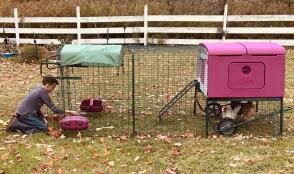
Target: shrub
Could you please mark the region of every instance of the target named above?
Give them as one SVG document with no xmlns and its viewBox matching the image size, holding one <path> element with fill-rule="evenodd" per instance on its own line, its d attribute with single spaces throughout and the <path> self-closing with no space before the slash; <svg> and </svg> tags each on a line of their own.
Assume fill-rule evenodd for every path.
<svg viewBox="0 0 294 174">
<path fill-rule="evenodd" d="M 16 59 L 20 62 L 33 63 L 37 63 L 39 62 L 46 57 L 47 53 L 46 49 L 42 47 L 38 46 L 37 47 L 37 53 L 36 50 L 36 46 L 34 45 L 23 45 L 19 47 L 19 53 Z"/>
</svg>

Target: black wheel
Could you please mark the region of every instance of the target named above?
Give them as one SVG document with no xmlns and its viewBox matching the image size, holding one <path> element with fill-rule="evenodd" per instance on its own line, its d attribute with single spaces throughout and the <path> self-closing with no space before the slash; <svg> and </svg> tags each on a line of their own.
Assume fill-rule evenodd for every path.
<svg viewBox="0 0 294 174">
<path fill-rule="evenodd" d="M 224 135 L 229 136 L 231 135 L 236 131 L 237 127 L 233 127 L 235 124 L 235 120 L 231 118 L 225 118 L 221 119 L 217 126 L 217 129 L 219 133 Z"/>
<path fill-rule="evenodd" d="M 217 103 L 209 103 L 207 107 L 208 107 L 208 116 L 211 117 L 216 117 L 220 116 L 222 111 L 221 110 L 221 105 Z"/>
</svg>

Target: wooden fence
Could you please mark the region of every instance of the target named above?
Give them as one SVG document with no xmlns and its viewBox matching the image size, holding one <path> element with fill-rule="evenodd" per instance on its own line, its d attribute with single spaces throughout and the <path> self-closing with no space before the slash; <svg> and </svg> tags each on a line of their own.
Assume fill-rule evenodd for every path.
<svg viewBox="0 0 294 174">
<path fill-rule="evenodd" d="M 134 44 L 134 43 L 146 45 L 150 43 L 155 44 L 178 44 L 189 45 L 196 44 L 207 41 L 224 41 L 228 42 L 235 41 L 263 41 L 276 42 L 286 46 L 294 46 L 294 39 L 285 39 L 281 37 L 277 39 L 277 36 L 290 35 L 294 35 L 294 26 L 290 27 L 253 27 L 230 27 L 230 22 L 287 22 L 294 22 L 294 15 L 228 15 L 228 6 L 225 5 L 223 15 L 148 15 L 148 6 L 144 5 L 144 14 L 141 16 L 115 16 L 93 17 L 80 17 L 80 6 L 76 7 L 76 17 L 19 17 L 17 8 L 14 9 L 14 17 L 0 17 L 0 25 L 3 24 L 10 23 L 10 26 L 14 24 L 14 28 L 3 28 L 2 34 L 5 33 L 16 36 L 14 38 L 17 44 L 34 44 L 34 38 L 21 38 L 20 35 L 35 35 L 37 44 L 59 44 L 61 40 L 55 39 L 38 39 L 38 35 L 44 35 L 48 36 L 53 35 L 60 35 L 64 36 L 69 35 L 75 36 L 71 43 L 78 44 Z M 172 24 L 174 22 L 201 23 L 218 23 L 218 27 L 155 27 L 150 24 L 156 23 L 157 22 L 168 22 Z M 179 36 L 186 34 L 218 34 L 219 38 L 207 39 L 201 39 L 193 38 L 185 39 L 185 37 L 169 38 L 161 38 L 147 37 L 153 34 L 175 34 Z M 35 24 L 38 23 L 77 24 L 75 28 L 32 28 L 18 27 L 22 24 Z M 259 35 L 264 34 L 274 36 L 273 39 L 245 39 L 231 39 L 225 38 L 231 34 L 244 35 Z M 122 27 L 101 28 L 97 27 L 87 28 L 80 27 L 84 24 L 98 24 L 101 23 L 116 23 Z M 119 34 L 120 36 L 131 35 L 133 37 L 123 37 L 119 38 L 109 37 L 98 38 L 100 37 L 83 38 L 83 35 L 90 35 L 95 35 L 93 36 Z M 134 23 L 141 23 L 141 28 L 136 25 L 130 27 L 129 26 Z M 128 27 L 124 27 L 124 23 L 128 23 Z M 4 35 L 0 39 L 1 43 L 4 39 Z"/>
</svg>

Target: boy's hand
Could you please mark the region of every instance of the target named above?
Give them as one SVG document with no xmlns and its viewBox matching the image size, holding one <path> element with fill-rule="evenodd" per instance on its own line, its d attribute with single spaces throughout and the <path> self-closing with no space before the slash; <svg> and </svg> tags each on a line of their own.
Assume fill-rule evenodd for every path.
<svg viewBox="0 0 294 174">
<path fill-rule="evenodd" d="M 45 126 L 46 125 L 48 125 L 48 122 L 46 118 L 44 117 Z"/>
</svg>

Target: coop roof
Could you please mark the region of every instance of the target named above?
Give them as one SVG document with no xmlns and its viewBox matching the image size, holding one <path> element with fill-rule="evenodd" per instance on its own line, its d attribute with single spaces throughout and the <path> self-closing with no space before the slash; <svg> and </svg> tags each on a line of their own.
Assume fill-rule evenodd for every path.
<svg viewBox="0 0 294 174">
<path fill-rule="evenodd" d="M 209 54 L 212 55 L 243 55 L 247 54 L 254 55 L 284 55 L 285 51 L 284 47 L 276 43 L 270 42 L 243 42 L 239 43 L 235 42 L 231 43 L 215 42 L 216 43 L 211 42 L 213 43 L 203 43 L 199 44 L 207 48 Z"/>
<path fill-rule="evenodd" d="M 61 61 L 61 65 L 66 66 L 78 65 L 85 66 L 121 66 L 122 64 L 122 56 L 121 52 L 122 48 L 122 45 L 64 45 L 60 53 Z"/>
</svg>

